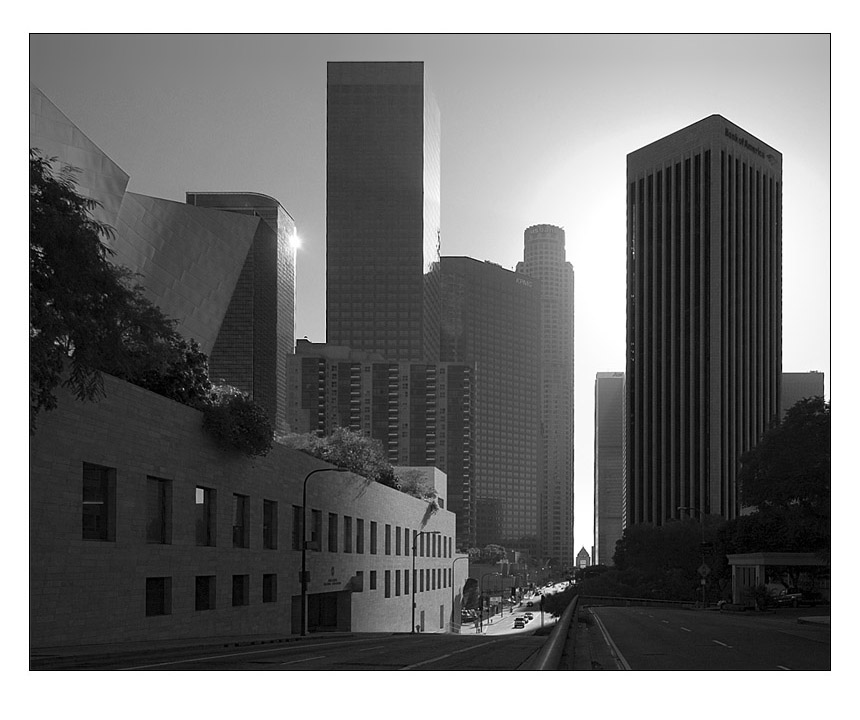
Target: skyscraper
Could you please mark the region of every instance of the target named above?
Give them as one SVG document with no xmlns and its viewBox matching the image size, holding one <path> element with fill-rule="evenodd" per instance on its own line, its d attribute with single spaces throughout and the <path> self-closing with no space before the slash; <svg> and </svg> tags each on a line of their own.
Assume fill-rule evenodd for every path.
<svg viewBox="0 0 860 720">
<path fill-rule="evenodd" d="M 380 353 L 387 359 L 432 362 L 439 358 L 440 288 L 439 270 L 440 224 L 440 122 L 438 108 L 427 86 L 423 62 L 329 62 L 328 67 L 327 100 L 327 255 L 326 332 L 327 344 Z"/>
<path fill-rule="evenodd" d="M 723 117 L 713 115 L 627 155 L 627 309 L 625 507 L 626 523 L 661 523 L 688 513 L 678 507 L 691 507 L 702 513 L 734 518 L 739 512 L 736 477 L 739 457 L 755 443 L 780 409 L 781 355 L 781 246 L 782 154 Z"/>
<path fill-rule="evenodd" d="M 475 405 L 473 426 L 475 462 L 473 477 L 477 543 L 481 547 L 492 543 L 536 553 L 540 550 L 538 503 L 540 466 L 542 455 L 540 441 L 540 282 L 523 274 L 510 271 L 492 263 L 464 257 L 442 257 L 443 306 L 441 355 L 443 361 L 467 364 L 474 367 Z"/>
<path fill-rule="evenodd" d="M 624 374 L 620 372 L 598 372 L 595 379 L 594 452 L 594 553 L 593 560 L 595 564 L 612 565 L 616 542 L 622 537 L 622 500 L 623 480 L 622 463 L 623 435 L 622 431 Z"/>
<path fill-rule="evenodd" d="M 249 394 L 253 400 L 266 409 L 275 428 L 282 432 L 286 426 L 286 358 L 293 352 L 295 319 L 295 224 L 292 218 L 276 199 L 256 193 L 190 192 L 186 194 L 186 204 L 260 218 L 259 222 L 209 358 L 210 377 L 216 382 L 221 380 Z"/>
<path fill-rule="evenodd" d="M 540 517 L 542 554 L 565 567 L 573 567 L 575 562 L 574 531 L 574 272 L 571 263 L 566 260 L 564 229 L 551 225 L 534 225 L 524 231 L 524 260 L 517 265 L 517 271 L 540 280 L 541 293 L 541 338 L 540 342 L 542 475 L 540 481 Z"/>
<path fill-rule="evenodd" d="M 288 425 L 291 432 L 329 435 L 338 427 L 348 428 L 378 440 L 386 451 L 389 462 L 395 466 L 436 467 L 447 475 L 447 508 L 457 516 L 457 547 L 469 548 L 475 545 L 475 522 L 472 497 L 474 394 L 471 366 L 455 363 L 415 363 L 386 361 L 381 355 L 298 340 L 295 354 L 288 359 Z"/>
</svg>

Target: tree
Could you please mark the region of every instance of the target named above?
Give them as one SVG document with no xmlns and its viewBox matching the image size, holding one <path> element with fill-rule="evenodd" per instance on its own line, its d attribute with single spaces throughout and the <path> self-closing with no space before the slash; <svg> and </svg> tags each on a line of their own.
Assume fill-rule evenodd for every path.
<svg viewBox="0 0 860 720">
<path fill-rule="evenodd" d="M 425 475 L 419 470 L 412 468 L 397 471 L 395 474 L 398 487 L 404 493 L 436 505 L 437 492 L 434 486 L 429 483 Z"/>
<path fill-rule="evenodd" d="M 53 166 L 55 159 L 47 159 L 31 148 L 30 157 L 29 318 L 30 381 L 30 432 L 34 432 L 38 413 L 56 408 L 55 390 L 59 384 L 70 389 L 79 400 L 95 401 L 104 395 L 101 372 L 107 372 L 183 402 L 203 402 L 209 387 L 206 359 L 194 342 L 187 343 L 175 330 L 175 323 L 144 297 L 143 290 L 130 270 L 109 262 L 112 252 L 103 241 L 111 237 L 114 230 L 92 218 L 92 211 L 100 204 L 77 193 L 74 168 L 65 166 L 55 173 Z"/>
<path fill-rule="evenodd" d="M 784 419 L 771 427 L 755 447 L 743 455 L 738 480 L 742 502 L 748 506 L 755 506 L 760 510 L 779 508 L 799 507 L 817 515 L 830 515 L 830 402 L 819 396 L 802 400 L 789 409 Z"/>
<path fill-rule="evenodd" d="M 206 402 L 201 407 L 204 414 L 203 427 L 214 435 L 217 442 L 225 449 L 233 449 L 238 450 L 249 456 L 266 455 L 272 446 L 273 432 L 268 416 L 263 408 L 251 400 L 248 395 L 231 386 L 217 386 L 212 388 Z"/>
<path fill-rule="evenodd" d="M 279 442 L 323 460 L 339 467 L 345 468 L 367 479 L 394 488 L 398 487 L 396 478 L 381 443 L 361 433 L 339 426 L 331 435 L 320 437 L 313 434 L 290 434 L 278 438 Z"/>
</svg>

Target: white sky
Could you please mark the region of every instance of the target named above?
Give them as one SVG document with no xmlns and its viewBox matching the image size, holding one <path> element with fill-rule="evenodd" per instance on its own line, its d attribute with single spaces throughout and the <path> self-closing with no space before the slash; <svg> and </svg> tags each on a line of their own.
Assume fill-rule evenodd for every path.
<svg viewBox="0 0 860 720">
<path fill-rule="evenodd" d="M 591 552 L 593 541 L 593 392 L 596 372 L 624 370 L 625 296 L 625 170 L 627 153 L 716 112 L 780 151 L 784 159 L 783 370 L 822 370 L 830 397 L 830 40 L 827 35 L 565 35 L 417 35 L 89 36 L 33 35 L 30 39 L 30 80 L 131 176 L 128 190 L 183 202 L 185 191 L 255 191 L 275 197 L 294 216 L 303 244 L 298 256 L 296 337 L 325 340 L 325 188 L 326 62 L 330 60 L 423 60 L 440 109 L 442 126 L 442 254 L 488 259 L 512 270 L 522 256 L 523 229 L 539 222 L 563 226 L 576 279 L 575 544 Z"/>
</svg>

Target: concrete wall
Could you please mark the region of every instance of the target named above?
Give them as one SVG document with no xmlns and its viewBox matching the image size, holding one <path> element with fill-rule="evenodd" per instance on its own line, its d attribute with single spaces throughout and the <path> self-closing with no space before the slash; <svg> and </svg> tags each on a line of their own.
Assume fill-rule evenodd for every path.
<svg viewBox="0 0 860 720">
<path fill-rule="evenodd" d="M 276 445 L 266 457 L 253 459 L 219 449 L 202 427 L 201 413 L 106 375 L 107 397 L 97 403 L 83 403 L 61 394 L 58 410 L 40 415 L 38 428 L 30 443 L 30 647 L 39 647 L 246 634 L 289 634 L 296 626 L 292 608 L 298 595 L 301 552 L 293 549 L 293 506 L 301 506 L 302 482 L 309 471 L 327 465 L 302 453 Z M 411 555 L 396 554 L 393 537 L 390 556 L 385 554 L 385 528 L 441 531 L 443 555 L 416 557 L 416 568 L 437 570 L 441 587 L 416 593 L 417 615 L 425 611 L 425 632 L 442 632 L 451 613 L 452 586 L 450 582 L 455 516 L 442 509 L 428 516 L 426 503 L 348 473 L 317 473 L 308 481 L 308 508 L 322 511 L 322 550 L 308 552 L 310 576 L 309 593 L 338 592 L 338 607 L 349 609 L 349 618 L 338 621 L 353 631 L 409 631 L 411 624 L 410 598 L 404 592 L 402 574 L 413 565 Z M 82 469 L 85 462 L 115 469 L 115 540 L 82 540 Z M 170 544 L 146 543 L 147 476 L 169 480 Z M 195 532 L 195 487 L 203 486 L 216 491 L 215 547 L 198 547 Z M 146 578 L 171 577 L 170 614 L 147 617 L 145 613 Z M 233 548 L 233 493 L 250 497 L 250 547 Z M 365 520 L 364 554 L 344 552 L 342 523 L 345 515 Z M 278 502 L 277 549 L 263 549 L 263 499 Z M 199 575 L 215 575 L 215 609 L 195 611 L 195 578 Z M 232 577 L 249 575 L 249 604 L 232 606 Z M 262 603 L 262 574 L 277 575 L 277 601 Z M 329 512 L 338 515 L 338 552 L 327 550 Z M 453 567 L 456 600 L 465 579 L 468 562 Z M 358 570 L 365 574 L 362 592 L 350 592 L 347 586 Z M 370 554 L 370 521 L 378 523 L 378 554 Z M 392 573 L 391 598 L 384 597 L 385 570 Z M 394 571 L 401 570 L 401 593 L 395 596 Z M 370 570 L 377 571 L 377 589 L 369 589 Z"/>
</svg>

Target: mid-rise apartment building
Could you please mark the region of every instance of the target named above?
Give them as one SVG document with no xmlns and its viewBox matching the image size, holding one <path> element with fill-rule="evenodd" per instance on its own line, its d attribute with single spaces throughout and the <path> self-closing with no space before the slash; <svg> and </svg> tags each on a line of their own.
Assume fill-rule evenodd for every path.
<svg viewBox="0 0 860 720">
<path fill-rule="evenodd" d="M 288 424 L 291 432 L 328 435 L 341 426 L 377 439 L 386 451 L 389 462 L 396 466 L 434 466 L 447 475 L 447 508 L 457 516 L 456 546 L 467 549 L 475 544 L 475 519 L 473 509 L 473 432 L 475 392 L 472 366 L 459 363 L 416 363 L 387 361 L 379 355 L 300 340 L 287 364 L 287 392 Z"/>
</svg>

